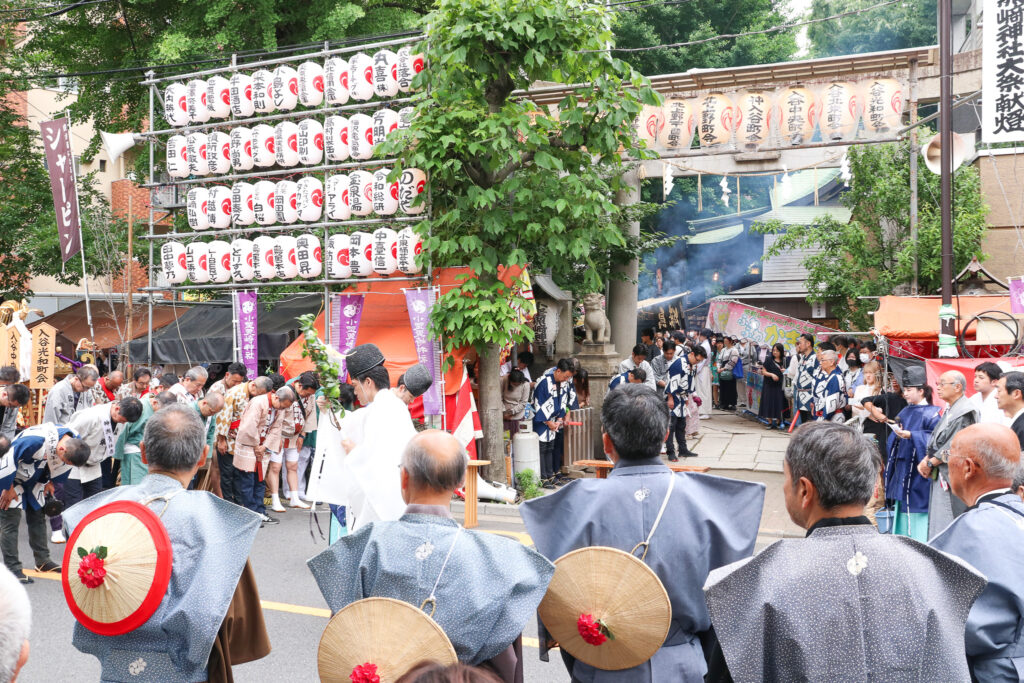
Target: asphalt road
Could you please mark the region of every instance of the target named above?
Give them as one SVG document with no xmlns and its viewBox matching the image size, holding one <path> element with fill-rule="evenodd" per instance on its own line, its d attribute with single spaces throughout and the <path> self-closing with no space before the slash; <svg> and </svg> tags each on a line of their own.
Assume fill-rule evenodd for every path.
<svg viewBox="0 0 1024 683">
<path fill-rule="evenodd" d="M 318 642 L 330 614 L 305 561 L 326 547 L 326 542 L 320 539 L 315 527 L 311 536 L 309 515 L 298 510 L 278 515 L 282 521 L 280 525 L 266 527 L 260 531 L 251 554 L 272 647 L 271 653 L 265 659 L 234 667 L 235 680 L 241 683 L 273 681 L 317 682 L 316 655 Z M 71 644 L 74 620 L 66 606 L 57 575 L 34 575 L 36 581 L 27 587 L 33 610 L 30 658 L 19 679 L 19 683 L 53 683 L 67 681 L 94 681 L 99 679 L 100 668 L 95 657 L 78 652 Z M 532 683 L 560 683 L 570 680 L 556 652 L 549 663 L 539 661 L 536 643 L 536 624 L 532 620 L 524 633 L 525 679 Z M 481 528 L 508 534 L 521 540 L 526 538 L 518 518 L 494 518 L 481 519 Z M 20 534 L 22 562 L 27 566 L 33 561 L 24 524 Z M 54 560 L 59 562 L 65 545 L 50 545 Z M 327 514 L 320 513 L 321 524 L 326 534 Z"/>
</svg>

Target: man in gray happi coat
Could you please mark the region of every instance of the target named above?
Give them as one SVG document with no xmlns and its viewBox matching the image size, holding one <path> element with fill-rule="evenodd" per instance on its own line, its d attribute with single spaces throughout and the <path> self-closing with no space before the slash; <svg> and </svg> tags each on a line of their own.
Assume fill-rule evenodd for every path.
<svg viewBox="0 0 1024 683">
<path fill-rule="evenodd" d="M 878 449 L 853 427 L 831 423 L 814 423 L 799 427 L 785 454 L 783 489 L 787 510 L 795 523 L 809 531 L 805 539 L 780 540 L 752 558 L 712 572 L 704 590 L 720 649 L 711 650 L 709 681 L 771 681 L 944 681 L 970 681 L 963 637 L 969 610 L 986 585 L 985 578 L 964 562 L 904 536 L 880 534 L 863 512 L 874 490 L 880 465 Z"/>
<path fill-rule="evenodd" d="M 702 683 L 706 668 L 699 635 L 711 626 L 702 588 L 710 571 L 752 554 L 764 501 L 764 484 L 693 473 L 673 473 L 658 456 L 669 431 L 669 411 L 663 396 L 641 384 L 623 384 L 607 395 L 601 411 L 603 447 L 615 465 L 606 479 L 577 479 L 556 492 L 529 501 L 520 508 L 521 517 L 538 550 L 551 561 L 581 547 L 606 546 L 628 552 L 649 536 L 675 477 L 665 512 L 643 561 L 658 576 L 668 595 L 672 610 L 669 631 L 659 650 L 648 661 L 627 670 L 600 670 L 561 653 L 573 681 L 592 683 Z M 548 653 L 547 633 L 543 628 L 540 634 L 542 660 Z"/>
<path fill-rule="evenodd" d="M 975 404 L 971 403 L 965 395 L 967 379 L 959 371 L 949 371 L 941 375 L 938 385 L 938 396 L 947 403 L 939 422 L 933 430 L 927 446 L 927 455 L 917 467 L 921 476 L 932 478 L 929 500 L 928 519 L 928 539 L 932 539 L 945 529 L 953 520 L 967 509 L 966 504 L 953 494 L 949 484 L 948 457 L 954 436 L 963 429 L 980 421 L 980 414 Z"/>
<path fill-rule="evenodd" d="M 452 491 L 464 483 L 469 456 L 451 434 L 429 429 L 412 437 L 401 458 L 401 495 L 408 507 L 397 521 L 373 521 L 341 539 L 307 563 L 332 613 L 369 596 L 399 599 L 419 607 L 430 597 L 425 609 L 448 636 L 461 662 L 492 669 L 504 683 L 523 683 L 521 632 L 542 600 L 554 571 L 553 565 L 536 552 L 511 539 L 484 532 L 465 530 L 451 518 L 449 510 Z"/>
</svg>

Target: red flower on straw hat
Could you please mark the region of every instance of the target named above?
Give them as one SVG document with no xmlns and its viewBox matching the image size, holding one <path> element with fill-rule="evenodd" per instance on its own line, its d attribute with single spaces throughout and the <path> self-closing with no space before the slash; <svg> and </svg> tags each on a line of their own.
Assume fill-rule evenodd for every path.
<svg viewBox="0 0 1024 683">
<path fill-rule="evenodd" d="M 107 548 L 104 546 L 98 546 L 89 551 L 84 548 L 80 547 L 77 550 L 80 560 L 78 568 L 78 575 L 83 584 L 90 589 L 99 587 L 105 582 L 106 570 L 104 566 L 104 561 L 107 555 Z"/>
<path fill-rule="evenodd" d="M 599 646 L 610 639 L 614 639 L 610 631 L 602 620 L 594 620 L 592 615 L 584 613 L 580 615 L 577 621 L 577 625 L 578 631 L 585 642 L 591 645 Z"/>
<path fill-rule="evenodd" d="M 372 663 L 365 663 L 355 667 L 350 674 L 350 680 L 354 683 L 380 683 L 381 679 L 377 674 L 377 666 Z"/>
</svg>

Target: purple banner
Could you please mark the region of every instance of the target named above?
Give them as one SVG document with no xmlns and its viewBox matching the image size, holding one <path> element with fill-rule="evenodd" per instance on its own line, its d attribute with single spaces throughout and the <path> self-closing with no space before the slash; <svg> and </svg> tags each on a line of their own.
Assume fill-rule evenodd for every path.
<svg viewBox="0 0 1024 683">
<path fill-rule="evenodd" d="M 1009 286 L 1011 305 L 1011 313 L 1016 314 L 1024 314 L 1024 279 L 1023 278 L 1010 279 Z"/>
<path fill-rule="evenodd" d="M 71 146 L 69 121 L 64 117 L 40 123 L 47 166 L 49 171 L 61 252 L 63 262 L 67 261 L 79 252 L 81 248 L 77 192 L 75 180 L 74 158 Z"/>
<path fill-rule="evenodd" d="M 241 291 L 236 294 L 237 317 L 239 328 L 238 336 L 241 361 L 247 368 L 249 378 L 254 380 L 258 375 L 258 348 L 257 291 Z"/>
<path fill-rule="evenodd" d="M 364 299 L 363 295 L 355 294 L 333 294 L 331 304 L 331 342 L 335 349 L 344 356 L 356 346 L 356 340 L 363 310 Z M 343 359 L 342 366 L 341 382 L 347 382 L 348 378 L 347 369 Z"/>
<path fill-rule="evenodd" d="M 432 288 L 427 289 L 409 289 L 405 291 L 413 336 L 419 362 L 429 369 L 433 381 L 430 388 L 423 395 L 424 415 L 441 415 L 441 389 L 438 379 L 441 375 L 440 370 L 440 360 L 436 342 L 430 338 L 429 332 L 430 314 L 435 301 L 436 291 Z"/>
</svg>

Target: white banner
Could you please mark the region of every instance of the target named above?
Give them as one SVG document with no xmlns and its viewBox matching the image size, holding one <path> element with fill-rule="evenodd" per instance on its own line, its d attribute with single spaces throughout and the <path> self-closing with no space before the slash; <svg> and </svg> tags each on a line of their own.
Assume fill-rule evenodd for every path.
<svg viewBox="0 0 1024 683">
<path fill-rule="evenodd" d="M 1024 141 L 1024 0 L 985 0 L 984 5 L 982 96 L 982 142 L 987 143 L 1017 142 Z"/>
</svg>

